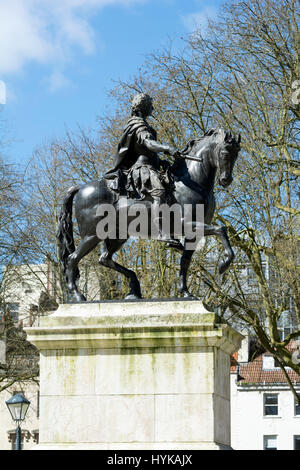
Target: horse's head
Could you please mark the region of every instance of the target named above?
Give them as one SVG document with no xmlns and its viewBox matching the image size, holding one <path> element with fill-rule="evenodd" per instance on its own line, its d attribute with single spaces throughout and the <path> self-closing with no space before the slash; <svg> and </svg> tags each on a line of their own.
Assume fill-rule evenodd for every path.
<svg viewBox="0 0 300 470">
<path fill-rule="evenodd" d="M 233 179 L 232 174 L 234 165 L 236 161 L 240 148 L 241 137 L 239 133 L 237 138 L 231 134 L 232 133 L 221 128 L 215 131 L 216 138 L 215 155 L 215 160 L 216 166 L 219 171 L 219 183 L 224 187 L 228 187 L 231 183 Z"/>
<path fill-rule="evenodd" d="M 234 165 L 240 150 L 240 146 L 241 136 L 235 137 L 229 132 L 221 128 L 212 128 L 206 132 L 203 136 L 198 139 L 191 140 L 181 152 L 183 156 L 186 155 L 186 160 L 177 160 L 173 165 L 173 169 L 179 173 L 185 167 L 192 176 L 194 181 L 203 186 L 203 179 L 214 181 L 216 170 L 218 174 L 219 183 L 224 187 L 229 186 L 233 180 L 232 175 Z M 188 156 L 196 157 L 197 164 L 193 158 L 189 159 Z"/>
</svg>

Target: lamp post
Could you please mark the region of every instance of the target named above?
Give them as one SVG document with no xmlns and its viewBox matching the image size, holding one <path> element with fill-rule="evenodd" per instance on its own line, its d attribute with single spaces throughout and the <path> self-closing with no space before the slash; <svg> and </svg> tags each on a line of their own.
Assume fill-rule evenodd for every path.
<svg viewBox="0 0 300 470">
<path fill-rule="evenodd" d="M 25 418 L 27 411 L 29 407 L 30 403 L 22 394 L 17 394 L 12 396 L 9 400 L 6 401 L 6 404 L 10 412 L 12 419 L 17 423 L 16 436 L 16 450 L 21 450 L 21 429 L 20 424 Z"/>
</svg>

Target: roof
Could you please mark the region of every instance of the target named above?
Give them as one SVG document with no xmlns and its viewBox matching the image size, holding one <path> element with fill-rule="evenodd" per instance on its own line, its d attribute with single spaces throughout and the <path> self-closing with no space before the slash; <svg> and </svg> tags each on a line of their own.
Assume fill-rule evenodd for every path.
<svg viewBox="0 0 300 470">
<path fill-rule="evenodd" d="M 273 356 L 269 353 L 264 353 L 257 356 L 252 362 L 244 363 L 240 363 L 239 374 L 243 379 L 239 381 L 239 385 L 248 384 L 248 383 L 255 384 L 262 384 L 266 383 L 271 384 L 284 384 L 288 382 L 282 370 L 278 367 L 263 368 L 264 356 L 271 357 Z M 294 383 L 300 383 L 300 375 L 293 370 L 287 367 L 286 371 L 290 379 Z M 292 350 L 298 349 L 292 345 L 288 347 L 291 351 Z M 237 370 L 232 363 L 232 370 Z"/>
</svg>

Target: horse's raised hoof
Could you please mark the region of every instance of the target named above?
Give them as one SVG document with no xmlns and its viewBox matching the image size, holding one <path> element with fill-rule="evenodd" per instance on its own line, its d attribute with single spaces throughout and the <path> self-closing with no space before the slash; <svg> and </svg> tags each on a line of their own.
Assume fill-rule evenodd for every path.
<svg viewBox="0 0 300 470">
<path fill-rule="evenodd" d="M 229 267 L 233 259 L 233 256 L 231 259 L 231 257 L 229 258 L 225 261 L 224 262 L 220 262 L 219 265 L 218 270 L 220 275 L 222 275 Z"/>
<path fill-rule="evenodd" d="M 125 300 L 139 300 L 143 297 L 133 294 L 128 294 L 127 296 L 126 294 Z"/>
<path fill-rule="evenodd" d="M 176 240 L 172 241 L 174 240 L 167 242 L 167 248 L 175 249 L 178 252 L 182 253 L 184 250 L 184 246 L 178 241 Z"/>
</svg>

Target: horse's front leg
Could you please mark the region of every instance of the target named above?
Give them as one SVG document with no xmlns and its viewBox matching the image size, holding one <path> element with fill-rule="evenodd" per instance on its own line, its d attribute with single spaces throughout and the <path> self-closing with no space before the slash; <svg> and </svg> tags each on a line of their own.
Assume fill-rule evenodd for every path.
<svg viewBox="0 0 300 470">
<path fill-rule="evenodd" d="M 219 273 L 222 274 L 226 271 L 233 260 L 235 256 L 230 243 L 227 233 L 226 227 L 224 226 L 220 226 L 206 225 L 205 223 L 204 228 L 204 236 L 214 235 L 218 237 L 222 243 L 224 247 L 225 251 L 225 259 L 224 261 L 220 261 L 219 266 Z"/>
<path fill-rule="evenodd" d="M 179 287 L 179 291 L 185 298 L 196 299 L 196 297 L 191 294 L 188 289 L 187 284 L 187 274 L 191 261 L 192 256 L 194 252 L 194 250 L 188 250 L 184 249 L 180 262 L 180 268 Z"/>
</svg>

